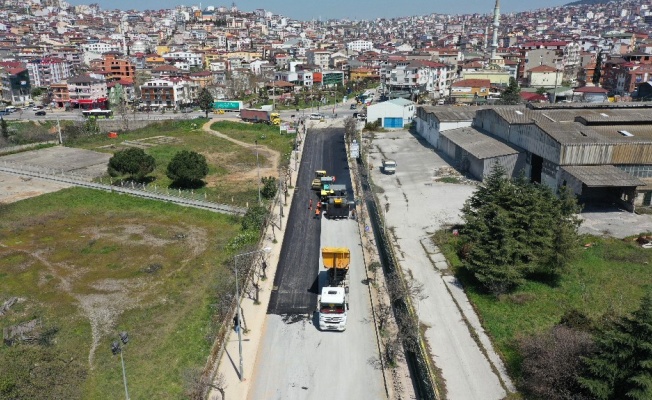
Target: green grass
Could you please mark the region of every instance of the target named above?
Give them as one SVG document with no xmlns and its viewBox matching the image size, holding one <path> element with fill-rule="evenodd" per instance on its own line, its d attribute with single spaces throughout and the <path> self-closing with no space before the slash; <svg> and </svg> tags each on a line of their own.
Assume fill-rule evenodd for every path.
<svg viewBox="0 0 652 400">
<path fill-rule="evenodd" d="M 238 122 L 226 121 L 219 121 L 211 124 L 211 129 L 243 142 L 254 144 L 257 139 L 259 145 L 263 145 L 271 149 L 278 151 L 281 155 L 281 165 L 288 165 L 296 134 L 279 134 L 279 127 L 262 124 L 246 124 Z"/>
<path fill-rule="evenodd" d="M 175 154 L 182 150 L 194 151 L 203 154 L 207 159 L 209 166 L 209 174 L 204 180 L 208 185 L 192 192 L 198 199 L 243 206 L 257 201 L 257 185 L 256 178 L 252 176 L 238 176 L 256 169 L 256 157 L 255 152 L 221 138 L 209 134 L 201 129 L 206 120 L 182 120 L 155 123 L 144 128 L 120 134 L 118 139 L 111 139 L 104 135 L 95 135 L 82 138 L 68 145 L 91 150 L 112 153 L 127 148 L 122 142 L 144 140 L 151 145 L 144 150 L 156 159 L 156 170 L 148 176 L 154 179 L 150 184 L 150 188 L 164 191 L 170 189 L 171 181 L 166 175 L 167 166 Z M 170 142 L 150 140 L 156 136 L 163 136 L 174 140 Z M 259 156 L 261 166 L 269 162 L 263 155 Z M 237 132 L 238 127 L 245 128 L 250 125 L 236 124 L 232 131 Z M 279 139 L 269 140 L 276 144 Z M 103 179 L 108 180 L 108 174 Z"/>
<path fill-rule="evenodd" d="M 57 398 L 120 399 L 124 396 L 119 358 L 111 355 L 110 344 L 120 330 L 127 330 L 131 337 L 124 354 L 131 398 L 177 399 L 183 397 L 185 370 L 204 367 L 218 322 L 213 317 L 216 303 L 232 290 L 232 274 L 225 263 L 229 256 L 227 245 L 240 231 L 239 218 L 164 203 L 79 188 L 72 188 L 7 205 L 0 205 L 0 304 L 12 295 L 24 299 L 0 320 L 0 329 L 35 318 L 41 318 L 45 327 L 59 328 L 52 346 L 0 346 L 0 399 L 12 376 L 24 371 L 19 365 L 34 357 L 36 364 L 48 364 L 48 351 L 56 354 L 55 360 L 67 360 L 51 372 L 49 385 L 67 391 Z M 82 304 L 97 305 L 89 309 L 104 310 L 109 319 L 105 326 L 100 318 L 99 343 L 89 366 L 92 335 L 90 320 Z M 54 390 L 38 392 L 37 398 L 56 398 Z M 154 263 L 163 267 L 154 273 L 146 271 Z"/>
<path fill-rule="evenodd" d="M 652 285 L 652 274 L 650 270 L 652 263 L 652 252 L 642 248 L 631 240 L 622 240 L 606 238 L 583 237 L 581 243 L 594 243 L 591 247 L 579 249 L 578 257 L 572 264 L 568 273 L 562 276 L 556 285 L 532 281 L 510 294 L 497 297 L 483 293 L 477 288 L 468 274 L 462 267 L 455 249 L 457 239 L 450 234 L 436 233 L 436 241 L 464 284 L 470 300 L 478 312 L 484 327 L 502 355 L 512 376 L 519 377 L 521 359 L 516 347 L 516 338 L 543 331 L 558 323 L 563 314 L 572 309 L 576 309 L 584 313 L 594 321 L 598 321 L 605 313 L 623 315 L 631 312 L 638 308 L 646 286 Z"/>
</svg>

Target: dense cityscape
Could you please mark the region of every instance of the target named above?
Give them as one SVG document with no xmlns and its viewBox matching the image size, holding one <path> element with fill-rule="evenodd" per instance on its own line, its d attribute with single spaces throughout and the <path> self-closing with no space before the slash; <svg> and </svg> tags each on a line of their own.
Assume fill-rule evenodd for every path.
<svg viewBox="0 0 652 400">
<path fill-rule="evenodd" d="M 494 30 L 494 13 L 461 15 L 431 15 L 369 21 L 295 21 L 268 10 L 241 11 L 237 6 L 181 7 L 169 10 L 131 11 L 103 10 L 97 5 L 72 6 L 58 1 L 23 2 L 6 0 L 1 12 L 0 35 L 2 98 L 8 105 L 21 106 L 42 98 L 55 107 L 107 107 L 109 94 L 119 83 L 124 102 L 174 110 L 194 102 L 200 88 L 208 87 L 216 99 L 240 99 L 278 84 L 277 94 L 289 95 L 311 88 L 328 88 L 363 79 L 378 82 L 382 91 L 393 97 L 406 97 L 424 104 L 436 102 L 474 102 L 497 98 L 513 77 L 523 89 L 523 101 L 551 101 L 556 90 L 556 101 L 572 99 L 573 89 L 592 84 L 599 57 L 599 85 L 607 96 L 619 96 L 619 100 L 647 96 L 652 48 L 648 35 L 652 12 L 645 1 L 630 1 L 551 8 L 500 16 Z M 173 88 L 171 97 L 159 98 L 169 87 Z M 645 83 L 645 90 L 639 94 L 638 87 Z M 79 88 L 90 85 L 90 93 Z"/>
</svg>

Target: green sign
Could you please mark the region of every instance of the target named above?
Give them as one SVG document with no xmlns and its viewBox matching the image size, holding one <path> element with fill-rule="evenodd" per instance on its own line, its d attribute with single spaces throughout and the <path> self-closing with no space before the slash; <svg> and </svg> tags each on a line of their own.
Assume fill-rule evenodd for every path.
<svg viewBox="0 0 652 400">
<path fill-rule="evenodd" d="M 238 101 L 218 101 L 214 102 L 213 108 L 217 109 L 230 110 L 239 110 L 240 108 L 240 104 L 242 104 Z"/>
</svg>

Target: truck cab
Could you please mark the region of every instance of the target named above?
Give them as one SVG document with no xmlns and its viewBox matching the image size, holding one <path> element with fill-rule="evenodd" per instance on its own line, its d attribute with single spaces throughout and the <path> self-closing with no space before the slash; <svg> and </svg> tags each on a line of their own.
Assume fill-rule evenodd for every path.
<svg viewBox="0 0 652 400">
<path fill-rule="evenodd" d="M 323 287 L 319 299 L 319 326 L 320 330 L 326 330 L 345 331 L 346 327 L 348 308 L 347 296 L 344 287 Z"/>
</svg>

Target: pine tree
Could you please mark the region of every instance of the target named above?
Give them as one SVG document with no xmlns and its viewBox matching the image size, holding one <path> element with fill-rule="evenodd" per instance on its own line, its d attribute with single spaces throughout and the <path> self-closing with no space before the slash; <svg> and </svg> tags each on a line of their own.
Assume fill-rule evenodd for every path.
<svg viewBox="0 0 652 400">
<path fill-rule="evenodd" d="M 198 103 L 201 110 L 205 112 L 206 119 L 208 118 L 208 114 L 210 110 L 212 110 L 214 102 L 213 97 L 207 88 L 203 88 L 199 94 L 198 99 Z"/>
<path fill-rule="evenodd" d="M 574 197 L 565 191 L 559 199 L 548 186 L 532 183 L 523 175 L 513 180 L 505 176 L 506 170 L 501 166 L 496 164 L 481 186 L 462 208 L 462 217 L 465 222 L 462 232 L 462 258 L 465 266 L 487 290 L 497 294 L 514 289 L 533 273 L 543 277 L 547 276 L 555 278 L 565 269 L 575 253 L 579 221 L 575 215 L 578 210 Z"/>
<path fill-rule="evenodd" d="M 642 300 L 640 308 L 630 316 L 622 318 L 610 327 L 605 329 L 597 335 L 596 342 L 597 352 L 592 356 L 583 358 L 587 370 L 578 380 L 581 386 L 594 398 L 605 400 L 627 399 L 642 400 L 652 398 L 652 292 L 648 291 Z"/>
<path fill-rule="evenodd" d="M 500 103 L 506 105 L 514 105 L 522 103 L 520 95 L 521 90 L 515 78 L 510 77 L 509 84 L 501 96 L 501 99 Z"/>
<path fill-rule="evenodd" d="M 602 51 L 598 51 L 598 57 L 597 55 L 596 65 L 592 79 L 592 83 L 596 86 L 600 86 L 601 73 L 603 56 L 602 55 Z"/>
<path fill-rule="evenodd" d="M 7 121 L 3 118 L 0 118 L 0 132 L 2 136 L 4 139 L 8 139 L 9 137 L 9 132 L 8 125 Z"/>
</svg>

